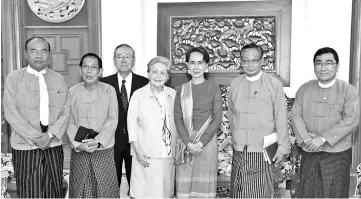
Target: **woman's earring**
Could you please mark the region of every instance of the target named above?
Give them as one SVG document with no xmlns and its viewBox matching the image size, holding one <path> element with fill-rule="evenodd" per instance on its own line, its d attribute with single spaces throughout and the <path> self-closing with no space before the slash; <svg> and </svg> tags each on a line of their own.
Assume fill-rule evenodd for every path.
<svg viewBox="0 0 361 199">
<path fill-rule="evenodd" d="M 208 67 L 205 69 L 206 74 L 207 73 L 209 72 Z"/>
</svg>

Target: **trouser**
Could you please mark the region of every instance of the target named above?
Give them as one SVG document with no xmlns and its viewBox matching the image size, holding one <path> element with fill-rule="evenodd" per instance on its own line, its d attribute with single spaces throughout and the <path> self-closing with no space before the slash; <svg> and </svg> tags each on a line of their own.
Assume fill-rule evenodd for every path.
<svg viewBox="0 0 361 199">
<path fill-rule="evenodd" d="M 127 144 L 127 146 L 123 146 L 120 148 L 119 148 L 115 146 L 114 149 L 114 156 L 117 173 L 118 183 L 120 187 L 122 175 L 122 164 L 124 159 L 125 165 L 126 175 L 129 187 L 130 187 L 131 171 L 132 161 L 132 157 L 130 154 L 130 144 Z"/>
</svg>

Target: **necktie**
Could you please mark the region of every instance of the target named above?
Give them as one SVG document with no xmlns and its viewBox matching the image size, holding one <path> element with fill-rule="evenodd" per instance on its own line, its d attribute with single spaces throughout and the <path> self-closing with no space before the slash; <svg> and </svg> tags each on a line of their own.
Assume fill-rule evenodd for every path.
<svg viewBox="0 0 361 199">
<path fill-rule="evenodd" d="M 39 81 L 40 100 L 40 121 L 42 125 L 46 126 L 48 125 L 49 109 L 48 104 L 49 106 L 49 98 L 46 84 L 44 78 L 44 74 L 47 72 L 44 70 L 38 72 L 34 70 L 28 70 L 29 73 L 34 75 L 38 77 Z"/>
<path fill-rule="evenodd" d="M 126 80 L 122 80 L 121 93 L 121 98 L 123 106 L 123 108 L 126 114 L 124 115 L 127 115 L 128 103 L 128 99 L 126 90 L 125 85 Z M 125 117 L 125 124 L 123 128 L 123 133 L 126 134 L 127 134 L 127 117 Z"/>
<path fill-rule="evenodd" d="M 125 85 L 126 80 L 122 80 L 121 93 L 121 98 L 123 106 L 125 112 L 127 112 L 128 106 L 128 99 L 126 90 Z"/>
</svg>

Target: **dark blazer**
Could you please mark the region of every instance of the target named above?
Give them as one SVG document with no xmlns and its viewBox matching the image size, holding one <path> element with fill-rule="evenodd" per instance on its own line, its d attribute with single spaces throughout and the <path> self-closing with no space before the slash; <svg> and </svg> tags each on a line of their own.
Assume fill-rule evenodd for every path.
<svg viewBox="0 0 361 199">
<path fill-rule="evenodd" d="M 118 81 L 118 77 L 117 73 L 107 77 L 101 78 L 100 81 L 108 84 L 114 87 L 116 91 L 118 102 L 119 112 L 118 123 L 117 128 L 115 134 L 115 143 L 114 147 L 116 148 L 120 148 L 129 147 L 129 140 L 128 135 L 123 134 L 123 128 L 126 122 L 126 112 L 124 111 L 122 102 L 121 98 L 120 89 Z M 132 96 L 134 92 L 134 91 L 144 86 L 149 83 L 148 79 L 142 76 L 136 75 L 138 74 L 133 73 L 130 96 L 130 100 Z"/>
</svg>

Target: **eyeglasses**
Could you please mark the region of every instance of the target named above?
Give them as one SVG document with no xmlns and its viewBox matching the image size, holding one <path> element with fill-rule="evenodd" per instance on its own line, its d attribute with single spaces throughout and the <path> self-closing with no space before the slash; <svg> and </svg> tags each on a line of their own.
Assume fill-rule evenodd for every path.
<svg viewBox="0 0 361 199">
<path fill-rule="evenodd" d="M 45 50 L 29 50 L 28 52 L 34 57 L 38 55 L 44 56 L 43 57 L 48 55 L 49 53 L 49 51 Z"/>
<path fill-rule="evenodd" d="M 262 58 L 261 58 L 257 60 L 245 60 L 241 59 L 241 64 L 247 66 L 251 64 L 254 65 L 259 64 Z"/>
<path fill-rule="evenodd" d="M 82 69 L 86 71 L 90 70 L 89 69 L 93 71 L 100 69 L 99 68 L 99 67 L 95 65 L 89 66 L 84 65 L 83 67 L 82 65 Z"/>
<path fill-rule="evenodd" d="M 322 66 L 324 66 L 328 68 L 330 68 L 336 64 L 336 63 L 329 61 L 328 61 L 324 63 L 320 62 L 316 62 L 314 65 L 318 68 L 322 68 Z"/>
<path fill-rule="evenodd" d="M 116 57 L 120 59 L 126 58 L 124 59 L 129 59 L 135 57 L 132 55 L 117 55 Z"/>
</svg>

